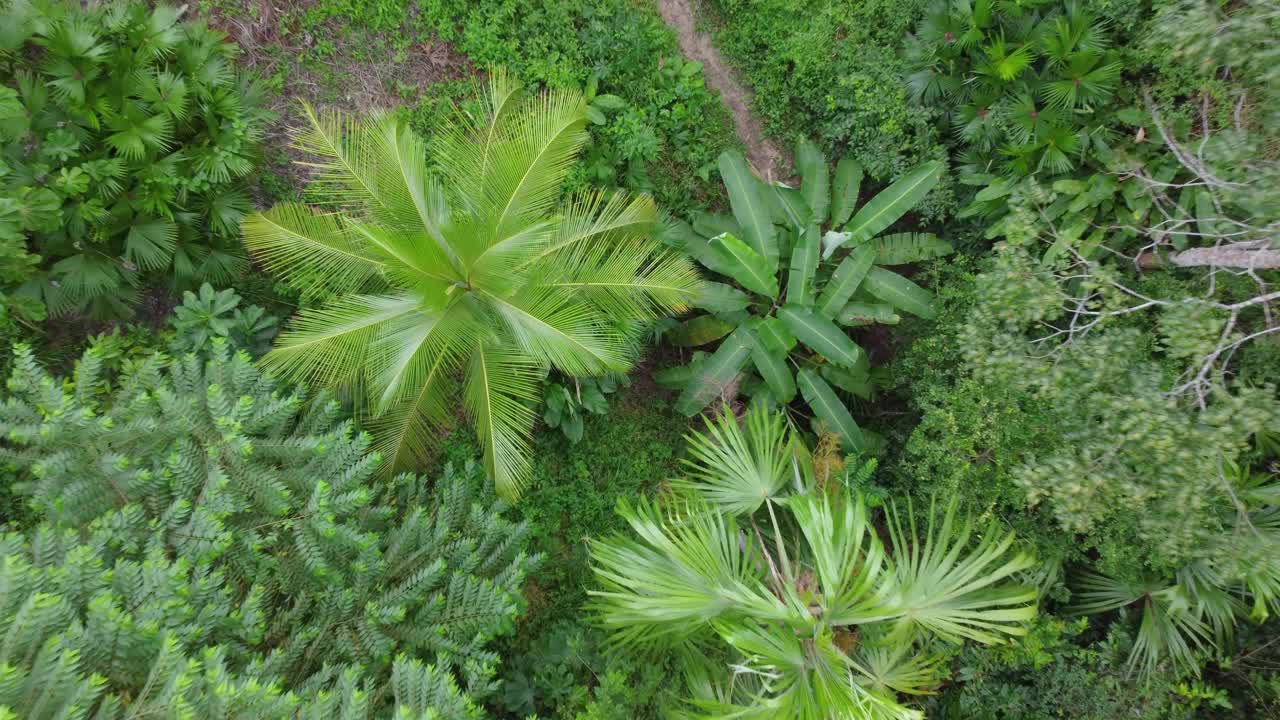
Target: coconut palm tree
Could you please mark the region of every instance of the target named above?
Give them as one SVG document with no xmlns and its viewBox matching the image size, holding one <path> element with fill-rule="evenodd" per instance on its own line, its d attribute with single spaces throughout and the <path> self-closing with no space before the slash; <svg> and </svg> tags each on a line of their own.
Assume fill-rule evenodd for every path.
<svg viewBox="0 0 1280 720">
<path fill-rule="evenodd" d="M 693 265 L 649 238 L 656 212 L 650 197 L 592 191 L 561 200 L 563 182 L 585 140 L 586 103 L 579 92 L 556 90 L 525 97 L 518 84 L 501 71 L 492 73 L 476 110 L 457 113 L 457 121 L 427 143 L 390 113 L 359 121 L 305 109 L 310 126 L 297 135 L 297 148 L 312 156 L 310 192 L 320 207 L 286 203 L 250 217 L 244 224 L 245 244 L 261 264 L 304 288 L 332 296 L 322 307 L 301 310 L 263 362 L 296 381 L 355 387 L 365 402 L 377 444 L 389 469 L 397 470 L 421 461 L 440 425 L 453 416 L 448 401 L 459 392 L 483 448 L 484 462 L 501 496 L 515 499 L 528 481 L 528 445 L 543 374 L 552 367 L 574 377 L 629 370 L 644 322 L 682 308 L 700 284 Z"/>
<path fill-rule="evenodd" d="M 806 450 L 781 416 L 754 407 L 741 422 L 729 415 L 709 422 L 707 432 L 691 434 L 687 478 L 672 482 L 666 503 L 621 501 L 619 511 L 639 537 L 618 536 L 592 541 L 592 564 L 601 588 L 591 592 L 602 622 L 618 645 L 674 651 L 684 659 L 688 681 L 687 718 L 750 718 L 762 720 L 904 719 L 921 717 L 897 696 L 932 692 L 943 676 L 938 644 L 972 640 L 990 644 L 1025 632 L 1023 624 L 1036 616 L 1036 589 L 1011 580 L 1035 561 L 1015 548 L 1014 536 L 994 525 L 979 530 L 951 504 L 930 508 L 922 531 L 909 507 L 903 513 L 890 505 L 883 522 L 889 542 L 883 543 L 864 500 L 842 483 L 838 463 Z M 856 485 L 869 477 L 873 463 L 851 469 Z"/>
</svg>

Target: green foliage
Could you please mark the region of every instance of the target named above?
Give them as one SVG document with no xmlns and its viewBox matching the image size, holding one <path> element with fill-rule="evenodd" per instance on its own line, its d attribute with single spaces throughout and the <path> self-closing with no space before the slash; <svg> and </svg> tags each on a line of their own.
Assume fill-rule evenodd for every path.
<svg viewBox="0 0 1280 720">
<path fill-rule="evenodd" d="M 867 441 L 836 391 L 866 398 L 873 392 L 867 353 L 849 337 L 847 328 L 877 322 L 897 324 L 899 309 L 923 317 L 933 317 L 932 294 L 882 266 L 914 262 L 950 253 L 950 246 L 932 235 L 912 233 L 880 234 L 912 209 L 937 182 L 942 169 L 938 163 L 928 163 L 910 172 L 859 207 L 857 203 L 864 170 L 850 156 L 840 160 L 832 180 L 823 155 L 807 142 L 796 153 L 803 183 L 797 190 L 781 184 L 766 185 L 751 175 L 741 154 L 726 151 L 719 164 L 730 198 L 733 216 L 696 215 L 692 225 L 673 220 L 665 227 L 664 240 L 740 286 L 711 282 L 692 305 L 709 313 L 695 316 L 666 331 L 666 338 L 676 346 L 699 347 L 721 342 L 711 355 L 696 355 L 690 364 L 663 372 L 659 381 L 684 390 L 677 407 L 690 416 L 739 388 L 757 403 L 768 407 L 791 404 L 799 391 L 816 423 L 838 434 L 848 449 L 865 450 Z"/>
<path fill-rule="evenodd" d="M 927 694 L 940 680 L 939 647 L 969 639 L 991 644 L 1024 632 L 1020 624 L 1035 617 L 1035 590 L 1007 581 L 1035 561 L 1013 548 L 1014 538 L 994 523 L 979 532 L 951 506 L 930 509 L 923 530 L 908 509 L 906 519 L 891 505 L 885 520 L 891 553 L 882 542 L 862 501 L 841 485 L 840 476 L 825 475 L 826 457 L 816 462 L 779 417 L 755 407 L 742 423 L 726 415 L 689 439 L 693 452 L 685 479 L 674 487 L 677 495 L 664 504 L 619 502 L 618 510 L 641 540 L 620 535 L 592 541 L 592 565 L 602 589 L 592 591 L 603 625 L 620 646 L 683 651 L 690 694 L 688 717 L 826 718 L 834 714 L 881 718 L 920 717 L 899 703 L 896 693 Z"/>
<path fill-rule="evenodd" d="M 529 446 L 542 375 L 551 368 L 575 377 L 628 371 L 638 351 L 637 339 L 646 322 L 683 307 L 701 284 L 693 264 L 648 237 L 656 215 L 651 198 L 588 191 L 561 201 L 559 190 L 586 138 L 587 103 L 577 91 L 547 91 L 525 99 L 518 84 L 497 70 L 474 113 L 459 112 L 453 125 L 433 143 L 430 167 L 423 141 L 393 116 L 377 116 L 364 123 L 309 112 L 312 127 L 299 135 L 299 148 L 317 157 L 311 191 L 331 212 L 288 203 L 249 217 L 244 228 L 246 246 L 269 268 L 295 283 L 325 287 L 336 297 L 321 307 L 301 311 L 265 362 L 294 378 L 323 383 L 361 385 L 389 469 L 411 468 L 430 449 L 434 431 L 451 419 L 445 400 L 459 393 L 482 444 L 485 466 L 503 497 L 518 497 L 529 479 Z"/>
<path fill-rule="evenodd" d="M 988 0 L 937 0 L 919 29 L 909 52 L 913 69 L 908 81 L 914 101 L 945 106 L 945 119 L 969 150 L 965 157 L 973 172 L 989 172 L 993 166 L 1018 177 L 1038 172 L 1057 174 L 1072 170 L 1085 155 L 1105 159 L 1110 152 L 1107 139 L 1110 106 L 1120 81 L 1122 64 L 1106 28 L 1082 6 L 1074 3 L 1041 11 L 1038 4 L 1005 3 Z"/>
<path fill-rule="evenodd" d="M 716 0 L 712 5 L 717 46 L 727 52 L 744 73 L 754 93 L 753 110 L 764 118 L 771 133 L 780 137 L 816 137 L 824 150 L 832 154 L 844 153 L 858 158 L 870 177 L 884 184 L 925 162 L 946 160 L 946 150 L 939 142 L 933 111 L 913 106 L 900 79 L 907 71 L 899 52 L 902 41 L 925 11 L 925 0 L 871 0 L 854 4 L 829 0 Z M 941 219 L 952 210 L 953 198 L 946 180 L 914 210 L 925 218 Z"/>
<path fill-rule="evenodd" d="M 1124 659 L 1132 640 L 1117 626 L 1097 642 L 1087 642 L 1089 631 L 1086 621 L 1041 617 L 1019 643 L 992 647 L 966 646 L 955 658 L 954 682 L 926 705 L 927 717 L 938 720 L 1042 720 L 1067 716 L 1077 720 L 1112 720 L 1122 718 L 1170 720 L 1195 717 L 1191 707 L 1181 705 L 1171 691 L 1173 683 L 1169 677 L 1153 678 L 1149 684 L 1136 684 L 1125 679 Z"/>
<path fill-rule="evenodd" d="M 10 677 L 0 701 L 43 717 L 27 700 L 42 693 L 78 693 L 80 709 L 107 708 L 133 713 L 188 704 L 198 716 L 277 717 L 314 703 L 316 716 L 386 717 L 394 700 L 414 717 L 480 717 L 452 674 L 460 672 L 466 691 L 480 698 L 496 690 L 496 656 L 485 644 L 512 626 L 525 576 L 538 560 L 522 552 L 526 527 L 501 519 L 502 504 L 487 504 L 478 469 L 448 470 L 437 484 L 406 474 L 389 483 L 370 483 L 380 459 L 366 453 L 371 441 L 340 420 L 338 405 L 323 396 L 307 403 L 299 393 L 283 394 L 241 353 L 232 358 L 218 341 L 207 364 L 192 356 L 172 362 L 157 354 L 128 364 L 107 395 L 100 394 L 101 357 L 90 349 L 70 380 L 50 377 L 21 349 L 0 416 L 0 461 L 17 469 L 19 486 L 43 524 L 24 535 L 4 539 L 4 633 L 22 642 L 5 648 Z"/>
<path fill-rule="evenodd" d="M 563 620 L 557 623 L 537 638 L 527 653 L 515 656 L 504 671 L 503 706 L 520 718 L 536 713 L 540 717 L 570 720 L 635 720 L 655 716 L 646 709 L 668 679 L 662 666 L 622 652 L 605 653 L 600 632 L 586 627 L 579 622 Z"/>
<path fill-rule="evenodd" d="M 681 59 L 673 32 L 663 24 L 652 6 L 627 0 L 433 0 L 411 3 L 401 0 L 318 0 L 302 8 L 281 8 L 281 33 L 310 42 L 308 71 L 335 64 L 335 57 L 374 65 L 381 70 L 390 62 L 403 65 L 411 87 L 419 72 L 439 73 L 435 58 L 414 54 L 425 47 L 463 55 L 477 68 L 504 66 L 524 82 L 555 88 L 585 88 L 592 101 L 590 140 L 566 182 L 572 191 L 589 185 L 614 186 L 651 193 L 664 207 L 685 212 L 718 200 L 718 189 L 709 179 L 719 152 L 734 142 L 731 120 L 718 96 L 704 85 L 700 65 Z M 426 95 L 415 110 L 415 119 L 429 121 L 450 89 L 443 83 L 425 89 Z M 334 72 L 329 84 L 343 84 L 344 74 Z"/>
<path fill-rule="evenodd" d="M 518 624 L 516 635 L 502 644 L 504 695 L 531 700 L 541 717 L 580 720 L 660 720 L 659 700 L 674 683 L 674 669 L 666 659 L 605 650 L 596 630 L 585 627 L 590 618 L 584 607 L 591 582 L 586 539 L 622 530 L 626 523 L 613 512 L 618 500 L 663 491 L 662 479 L 676 475 L 678 468 L 677 448 L 688 421 L 671 409 L 671 396 L 641 377 L 611 398 L 609 415 L 585 415 L 584 441 L 573 444 L 560 432 L 540 432 L 534 437 L 532 483 L 512 512 L 530 527 L 530 548 L 549 558 L 524 586 L 529 608 Z M 456 463 L 475 454 L 474 447 L 461 442 L 463 433 L 452 435 L 441 453 Z M 552 668 L 542 669 L 548 656 L 559 658 L 566 647 L 578 648 Z"/>
<path fill-rule="evenodd" d="M 257 358 L 266 352 L 277 331 L 278 320 L 256 305 L 251 305 L 244 309 L 239 308 L 241 298 L 232 288 L 216 291 L 207 283 L 201 286 L 198 295 L 189 291 L 185 292 L 183 304 L 176 307 L 170 320 L 175 335 L 172 345 L 175 354 L 208 353 L 215 339 L 225 339 L 231 347 L 245 350 Z"/>
<path fill-rule="evenodd" d="M 10 297 L 22 299 L 16 309 L 30 319 L 41 319 L 40 305 L 55 315 L 80 310 L 113 317 L 129 312 L 142 282 L 163 277 L 179 287 L 203 280 L 226 282 L 245 267 L 235 240 L 241 218 L 252 207 L 243 179 L 252 171 L 267 114 L 260 108 L 260 90 L 234 67 L 235 48 L 201 22 L 182 22 L 179 9 L 126 1 L 98 4 L 88 9 L 60 0 L 14 0 L 6 12 L 6 31 L 0 43 L 3 84 L 0 88 L 0 257 L 6 258 L 0 279 Z"/>
<path fill-rule="evenodd" d="M 584 419 L 587 414 L 603 415 L 608 412 L 608 396 L 630 385 L 630 378 L 623 374 L 575 379 L 565 377 L 559 381 L 548 382 L 543 391 L 545 406 L 543 421 L 548 428 L 558 428 L 570 442 L 575 444 L 582 439 L 584 430 Z"/>
</svg>

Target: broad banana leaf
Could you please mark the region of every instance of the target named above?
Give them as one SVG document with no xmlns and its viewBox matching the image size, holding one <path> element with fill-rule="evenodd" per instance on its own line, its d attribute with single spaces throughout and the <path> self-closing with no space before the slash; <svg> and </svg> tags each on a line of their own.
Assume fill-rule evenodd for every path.
<svg viewBox="0 0 1280 720">
<path fill-rule="evenodd" d="M 709 354 L 702 351 L 696 351 L 688 364 L 664 369 L 654 373 L 654 380 L 659 386 L 672 389 L 684 389 L 696 375 L 700 368 L 701 363 L 705 362 Z"/>
<path fill-rule="evenodd" d="M 879 193 L 860 209 L 843 229 L 850 234 L 847 242 L 857 245 L 872 238 L 900 218 L 920 201 L 937 183 L 940 178 L 943 167 L 939 161 L 933 161 L 922 165 L 901 178 Z M 824 257 L 828 257 L 839 245 L 829 245 L 824 252 Z"/>
<path fill-rule="evenodd" d="M 693 229 L 699 234 L 706 238 L 712 238 L 720 234 L 727 232 L 739 237 L 744 237 L 743 228 L 732 216 L 699 212 L 693 215 Z"/>
<path fill-rule="evenodd" d="M 812 304 L 814 296 L 814 284 L 820 253 L 820 242 L 818 225 L 811 223 L 800 237 L 790 257 L 790 266 L 787 287 L 787 303 L 806 306 Z"/>
<path fill-rule="evenodd" d="M 742 229 L 741 239 L 776 266 L 779 258 L 779 254 L 776 231 L 763 196 L 763 187 L 751 172 L 743 155 L 735 151 L 726 151 L 719 156 L 718 165 L 728 193 L 734 217 Z"/>
<path fill-rule="evenodd" d="M 865 244 L 856 248 L 846 257 L 841 262 L 825 285 L 817 303 L 816 312 L 823 318 L 836 319 L 838 313 L 852 297 L 872 267 L 875 257 L 874 249 Z"/>
<path fill-rule="evenodd" d="M 754 342 L 749 330 L 740 327 L 726 338 L 715 352 L 700 363 L 677 402 L 676 409 L 688 417 L 696 414 L 721 395 L 733 382 L 748 359 Z"/>
<path fill-rule="evenodd" d="M 716 313 L 727 313 L 745 310 L 750 302 L 750 297 L 745 293 L 727 284 L 715 282 L 705 282 L 699 293 L 690 303 L 695 307 Z"/>
<path fill-rule="evenodd" d="M 908 233 L 891 234 L 875 238 L 872 243 L 876 253 L 876 263 L 880 265 L 898 265 L 918 262 L 948 255 L 954 251 L 951 244 L 930 233 Z"/>
<path fill-rule="evenodd" d="M 830 320 L 820 317 L 808 309 L 788 305 L 778 310 L 778 315 L 800 342 L 835 364 L 852 368 L 857 364 L 864 351 L 846 335 L 844 331 Z"/>
<path fill-rule="evenodd" d="M 779 292 L 776 260 L 772 263 L 749 246 L 731 234 L 725 233 L 711 240 L 711 247 L 718 249 L 729 262 L 729 275 L 739 282 L 743 287 L 772 299 L 777 299 Z"/>
<path fill-rule="evenodd" d="M 817 418 L 831 431 L 839 435 L 846 449 L 856 451 L 862 451 L 866 445 L 862 432 L 847 409 L 830 386 L 812 368 L 802 368 L 797 375 L 797 383 L 803 396 Z"/>
<path fill-rule="evenodd" d="M 824 365 L 821 369 L 821 376 L 837 388 L 868 401 L 872 397 L 873 385 L 866 367 L 862 367 L 855 369 L 840 368 L 833 365 Z"/>
<path fill-rule="evenodd" d="M 861 182 L 864 174 L 862 166 L 849 156 L 844 156 L 837 165 L 832 193 L 832 205 L 831 224 L 838 227 L 844 225 L 848 221 L 857 205 Z"/>
<path fill-rule="evenodd" d="M 704 345 L 724 337 L 734 330 L 735 326 L 711 315 L 701 315 L 681 323 L 667 332 L 665 336 L 670 343 L 677 346 L 687 347 Z"/>
<path fill-rule="evenodd" d="M 794 398 L 796 389 L 791 370 L 787 363 L 785 354 L 776 354 L 757 338 L 751 351 L 753 363 L 768 387 L 770 393 L 777 402 L 788 403 Z"/>
<path fill-rule="evenodd" d="M 802 141 L 797 147 L 796 165 L 801 175 L 801 194 L 811 211 L 811 220 L 819 225 L 825 224 L 828 217 L 830 195 L 828 170 L 825 157 L 817 147 L 808 141 Z"/>
<path fill-rule="evenodd" d="M 698 233 L 685 222 L 678 220 L 673 220 L 663 228 L 662 238 L 665 243 L 686 252 L 703 266 L 721 275 L 730 275 L 730 261 L 724 257 L 722 251 L 712 246 L 709 240 Z"/>
<path fill-rule="evenodd" d="M 771 204 L 775 224 L 791 228 L 798 232 L 811 223 L 812 212 L 800 191 L 787 185 L 776 182 L 766 187 L 766 192 L 774 198 Z"/>
<path fill-rule="evenodd" d="M 797 345 L 796 337 L 782 321 L 774 315 L 770 315 L 761 320 L 754 329 L 757 339 L 773 352 L 780 355 L 786 355 Z"/>
<path fill-rule="evenodd" d="M 895 307 L 923 318 L 932 318 L 936 316 L 931 293 L 902 276 L 879 267 L 873 267 L 863 282 L 863 288 L 875 297 Z"/>
<path fill-rule="evenodd" d="M 891 305 L 879 303 L 849 302 L 841 311 L 837 321 L 842 325 L 851 326 L 875 324 L 897 325 L 900 321 L 900 316 L 893 312 Z"/>
</svg>

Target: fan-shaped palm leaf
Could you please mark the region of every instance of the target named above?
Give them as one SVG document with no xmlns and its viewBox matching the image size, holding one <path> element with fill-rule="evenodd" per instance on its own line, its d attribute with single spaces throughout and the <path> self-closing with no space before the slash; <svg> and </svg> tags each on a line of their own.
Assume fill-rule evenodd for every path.
<svg viewBox="0 0 1280 720">
<path fill-rule="evenodd" d="M 1000 642 L 1005 635 L 1023 635 L 1026 631 L 1020 624 L 1035 617 L 1037 596 L 1034 588 L 1000 583 L 1035 563 L 1029 554 L 1014 550 L 1014 536 L 993 526 L 980 535 L 972 549 L 967 548 L 974 533 L 971 520 L 957 518 L 957 502 L 951 501 L 939 519 L 936 506 L 930 508 L 929 521 L 923 539 L 918 533 L 914 517 L 910 517 L 904 525 L 899 512 L 891 506 L 888 516 L 895 559 L 896 602 L 902 614 L 898 629 L 909 632 L 925 629 L 945 639 L 956 641 L 967 638 L 986 643 Z"/>
</svg>

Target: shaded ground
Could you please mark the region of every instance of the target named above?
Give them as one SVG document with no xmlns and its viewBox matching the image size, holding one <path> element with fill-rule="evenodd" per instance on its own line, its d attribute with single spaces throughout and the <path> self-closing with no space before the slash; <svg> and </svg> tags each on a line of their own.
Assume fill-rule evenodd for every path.
<svg viewBox="0 0 1280 720">
<path fill-rule="evenodd" d="M 692 0 L 656 0 L 657 8 L 664 21 L 675 30 L 680 48 L 685 57 L 703 63 L 703 73 L 708 85 L 720 94 L 732 116 L 738 137 L 746 147 L 747 156 L 757 175 L 766 180 L 782 180 L 792 176 L 793 160 L 790 154 L 765 137 L 760 122 L 751 112 L 752 92 L 741 81 L 737 72 L 724 61 L 709 36 L 697 30 L 697 19 Z"/>
<path fill-rule="evenodd" d="M 348 27 L 337 27 L 332 20 L 314 31 L 306 30 L 300 19 L 310 3 L 306 0 L 243 0 L 232 4 L 216 2 L 202 9 L 208 21 L 242 49 L 237 63 L 274 87 L 268 94 L 268 106 L 278 116 L 264 143 L 271 172 L 290 186 L 279 190 L 299 189 L 306 184 L 306 169 L 292 164 L 289 132 L 303 123 L 300 101 L 305 100 L 319 110 L 333 109 L 359 114 L 402 107 L 421 98 L 425 92 L 443 83 L 478 77 L 480 71 L 448 43 L 429 36 L 417 36 L 414 42 L 395 47 L 374 32 L 359 38 Z"/>
</svg>

